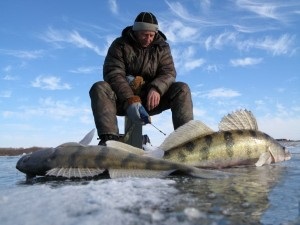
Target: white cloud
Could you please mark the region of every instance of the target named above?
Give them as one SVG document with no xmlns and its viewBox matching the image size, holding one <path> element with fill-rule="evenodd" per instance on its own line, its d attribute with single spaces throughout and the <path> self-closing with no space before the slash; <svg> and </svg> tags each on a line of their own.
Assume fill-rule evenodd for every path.
<svg viewBox="0 0 300 225">
<path fill-rule="evenodd" d="M 12 68 L 13 67 L 9 65 L 7 66 L 3 69 L 3 71 L 8 72 L 10 72 Z"/>
<path fill-rule="evenodd" d="M 175 65 L 179 73 L 179 74 L 188 72 L 189 71 L 193 70 L 202 66 L 205 64 L 205 60 L 202 58 L 200 58 L 196 55 L 197 51 L 196 47 L 192 46 L 189 46 L 182 49 L 174 48 L 173 51 L 173 55 L 175 63 Z"/>
<path fill-rule="evenodd" d="M 261 117 L 257 118 L 258 122 L 259 130 L 260 130 L 268 134 L 274 138 L 282 138 L 286 139 L 299 140 L 300 128 L 300 119 L 299 117 L 295 117 L 291 118 L 292 117 L 287 117 L 281 116 L 283 117 L 264 116 L 266 117 Z"/>
<path fill-rule="evenodd" d="M 162 29 L 167 37 L 168 40 L 175 43 L 178 42 L 192 42 L 193 40 L 197 40 L 199 36 L 199 32 L 197 28 L 192 27 L 177 20 L 171 21 L 172 22 L 167 21 L 161 22 L 160 25 Z"/>
<path fill-rule="evenodd" d="M 94 73 L 98 70 L 100 70 L 100 67 L 97 67 L 91 66 L 89 67 L 79 67 L 75 69 L 69 71 L 72 73 L 83 74 L 89 74 Z"/>
<path fill-rule="evenodd" d="M 218 89 L 214 89 L 210 91 L 206 94 L 205 95 L 206 97 L 211 98 L 228 98 L 237 97 L 241 95 L 240 93 L 231 89 L 221 88 L 216 88 Z"/>
<path fill-rule="evenodd" d="M 211 99 L 222 98 L 232 98 L 237 97 L 241 95 L 240 93 L 231 89 L 223 88 L 218 88 L 205 92 L 192 92 L 192 95 L 196 97 L 198 96 L 199 97 Z"/>
<path fill-rule="evenodd" d="M 27 119 L 33 119 L 32 118 L 41 120 L 45 119 L 49 121 L 53 119 L 56 120 L 62 120 L 67 121 L 74 118 L 74 121 L 83 121 L 86 125 L 87 121 L 86 116 L 89 116 L 91 119 L 91 112 L 89 107 L 82 106 L 78 107 L 78 101 L 73 101 L 55 100 L 50 97 L 44 98 L 39 99 L 38 105 L 24 105 L 20 106 L 17 110 L 13 111 L 3 111 L 2 116 L 6 118 Z"/>
<path fill-rule="evenodd" d="M 222 49 L 223 46 L 230 44 L 235 43 L 237 38 L 237 33 L 233 32 L 225 32 L 218 35 L 212 36 L 213 35 L 208 36 L 204 42 L 206 50 L 217 49 Z"/>
<path fill-rule="evenodd" d="M 7 81 L 11 80 L 15 80 L 18 78 L 15 76 L 9 75 L 5 75 L 3 78 L 3 80 L 7 80 Z"/>
<path fill-rule="evenodd" d="M 119 13 L 118 12 L 118 8 L 117 1 L 115 0 L 109 0 L 109 7 L 111 11 L 115 14 Z"/>
<path fill-rule="evenodd" d="M 257 58 L 245 57 L 247 58 L 239 59 L 234 59 L 230 60 L 230 64 L 235 67 L 237 67 L 242 66 L 242 67 L 255 65 L 260 63 L 264 60 L 261 58 Z"/>
<path fill-rule="evenodd" d="M 74 32 L 70 33 L 70 42 L 77 46 L 77 47 L 82 48 L 87 48 L 92 50 L 99 55 L 103 55 L 102 54 L 98 47 L 94 44 L 85 38 L 80 35 L 77 31 L 72 31 Z"/>
<path fill-rule="evenodd" d="M 189 22 L 200 23 L 204 25 L 213 25 L 211 24 L 213 23 L 208 20 L 202 18 L 197 15 L 198 16 L 193 16 L 193 14 L 186 9 L 180 2 L 172 2 L 166 1 L 167 4 L 172 12 L 180 18 Z"/>
<path fill-rule="evenodd" d="M 210 65 L 205 65 L 207 66 L 203 69 L 206 71 L 210 73 L 211 72 L 217 72 L 221 69 L 220 68 L 218 65 L 214 64 L 208 64 Z"/>
<path fill-rule="evenodd" d="M 202 117 L 206 115 L 206 111 L 202 109 L 196 108 L 198 107 L 193 107 L 193 111 L 194 117 Z"/>
<path fill-rule="evenodd" d="M 46 34 L 41 37 L 42 39 L 46 41 L 54 44 L 60 47 L 58 43 L 69 43 L 79 48 L 85 48 L 89 49 L 93 51 L 97 54 L 102 56 L 106 54 L 104 52 L 100 50 L 98 46 L 87 39 L 83 37 L 76 31 L 72 31 L 72 32 L 64 30 L 56 30 L 52 28 L 49 28 L 46 33 Z"/>
<path fill-rule="evenodd" d="M 54 100 L 51 98 L 43 98 L 39 100 L 40 105 L 40 109 L 43 113 L 47 112 L 50 117 L 58 119 L 68 119 L 78 114 L 78 109 L 68 102 L 59 100 Z"/>
<path fill-rule="evenodd" d="M 42 57 L 44 52 L 43 50 L 35 50 L 31 51 L 23 50 L 12 50 L 0 49 L 0 54 L 10 55 L 19 58 L 26 59 L 31 60 L 29 59 L 34 59 Z"/>
<path fill-rule="evenodd" d="M 277 10 L 278 8 L 276 4 L 272 3 L 268 3 L 260 1 L 246 0 L 237 0 L 236 3 L 240 8 L 245 9 L 253 13 L 259 15 L 257 16 L 264 17 L 274 19 L 279 19 L 279 15 L 277 14 Z"/>
<path fill-rule="evenodd" d="M 67 90 L 71 89 L 71 86 L 69 84 L 65 83 L 61 83 L 61 79 L 57 77 L 53 76 L 38 76 L 32 83 L 31 81 L 32 86 L 38 88 L 49 90 Z"/>
<path fill-rule="evenodd" d="M 248 50 L 252 48 L 260 49 L 265 50 L 272 53 L 274 56 L 279 55 L 291 54 L 294 51 L 293 46 L 295 38 L 295 36 L 287 34 L 284 34 L 277 39 L 267 36 L 261 39 L 255 40 L 250 40 L 242 41 L 238 43 L 238 48 L 242 50 Z"/>
<path fill-rule="evenodd" d="M 1 91 L 0 94 L 0 98 L 10 98 L 12 93 L 11 91 Z"/>
<path fill-rule="evenodd" d="M 195 59 L 193 60 L 187 60 L 185 63 L 184 67 L 185 67 L 187 71 L 189 71 L 202 66 L 205 62 L 205 60 L 203 59 Z"/>
</svg>

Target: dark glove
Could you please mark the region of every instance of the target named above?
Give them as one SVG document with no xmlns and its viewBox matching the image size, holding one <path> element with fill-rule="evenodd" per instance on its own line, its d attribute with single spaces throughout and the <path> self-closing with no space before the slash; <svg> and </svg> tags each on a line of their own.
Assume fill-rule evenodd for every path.
<svg viewBox="0 0 300 225">
<path fill-rule="evenodd" d="M 139 123 L 143 125 L 150 123 L 151 123 L 151 120 L 149 115 L 143 106 L 142 107 L 141 101 L 139 96 L 134 96 L 128 99 L 128 105 L 126 111 L 128 117 L 135 123 Z"/>
<path fill-rule="evenodd" d="M 135 95 L 136 95 L 140 94 L 142 86 L 143 86 L 145 82 L 144 81 L 142 76 L 135 76 L 135 77 L 131 75 L 127 75 L 126 78 L 129 84 Z"/>
</svg>

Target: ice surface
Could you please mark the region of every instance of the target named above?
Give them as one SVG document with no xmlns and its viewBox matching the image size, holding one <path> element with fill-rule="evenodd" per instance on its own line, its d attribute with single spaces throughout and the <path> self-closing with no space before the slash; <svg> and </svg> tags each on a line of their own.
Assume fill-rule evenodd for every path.
<svg viewBox="0 0 300 225">
<path fill-rule="evenodd" d="M 274 225 L 285 224 L 300 224 L 299 208 L 300 194 L 300 145 L 290 145 L 289 149 L 292 154 L 292 159 L 288 161 L 274 165 L 266 166 L 259 168 L 241 168 L 231 169 L 241 174 L 224 180 L 209 180 L 186 177 L 168 177 L 163 179 L 153 178 L 130 178 L 94 180 L 90 181 L 82 180 L 66 180 L 62 181 L 52 180 L 41 180 L 31 183 L 25 183 L 25 175 L 16 170 L 15 166 L 19 157 L 0 157 L 0 225 L 18 224 L 27 225 L 85 225 L 112 224 L 116 225 L 179 224 L 183 225 L 204 224 L 270 224 Z"/>
<path fill-rule="evenodd" d="M 126 179 L 107 179 L 78 184 L 70 182 L 61 186 L 54 183 L 52 185 L 46 184 L 38 184 L 25 186 L 21 189 L 13 189 L 4 191 L 0 197 L 0 203 L 1 213 L 0 218 L 1 224 L 26 224 L 30 225 L 39 224 L 124 224 L 132 224 L 136 223 L 135 215 L 141 213 L 150 216 L 154 220 L 158 220 L 163 219 L 163 215 L 154 209 L 165 204 L 172 196 L 176 195 L 177 191 L 173 186 L 174 181 L 166 179 Z"/>
</svg>

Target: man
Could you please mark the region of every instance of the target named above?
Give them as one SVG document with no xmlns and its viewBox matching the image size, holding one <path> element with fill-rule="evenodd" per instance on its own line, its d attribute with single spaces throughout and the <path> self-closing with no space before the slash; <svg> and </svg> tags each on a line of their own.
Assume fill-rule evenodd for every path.
<svg viewBox="0 0 300 225">
<path fill-rule="evenodd" d="M 96 82 L 90 89 L 91 106 L 97 130 L 100 140 L 99 145 L 105 145 L 106 140 L 118 140 L 119 134 L 117 120 L 117 116 L 128 116 L 133 122 L 144 124 L 151 123 L 150 115 L 158 114 L 167 109 L 171 109 L 173 125 L 175 129 L 193 119 L 193 107 L 190 90 L 187 84 L 180 82 L 175 82 L 176 73 L 169 45 L 166 41 L 166 37 L 158 28 L 158 23 L 156 18 L 151 12 L 141 12 L 136 18 L 133 26 L 128 26 L 122 31 L 122 35 L 114 40 L 109 49 L 104 62 L 103 71 L 103 81 Z"/>
</svg>

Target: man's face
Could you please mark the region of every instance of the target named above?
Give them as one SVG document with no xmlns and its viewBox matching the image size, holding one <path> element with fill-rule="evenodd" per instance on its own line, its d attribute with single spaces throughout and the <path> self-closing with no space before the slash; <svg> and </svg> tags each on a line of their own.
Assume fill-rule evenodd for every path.
<svg viewBox="0 0 300 225">
<path fill-rule="evenodd" d="M 148 47 L 152 42 L 154 38 L 156 33 L 152 31 L 137 31 L 136 34 L 137 39 L 140 43 L 142 46 L 143 47 Z"/>
</svg>

